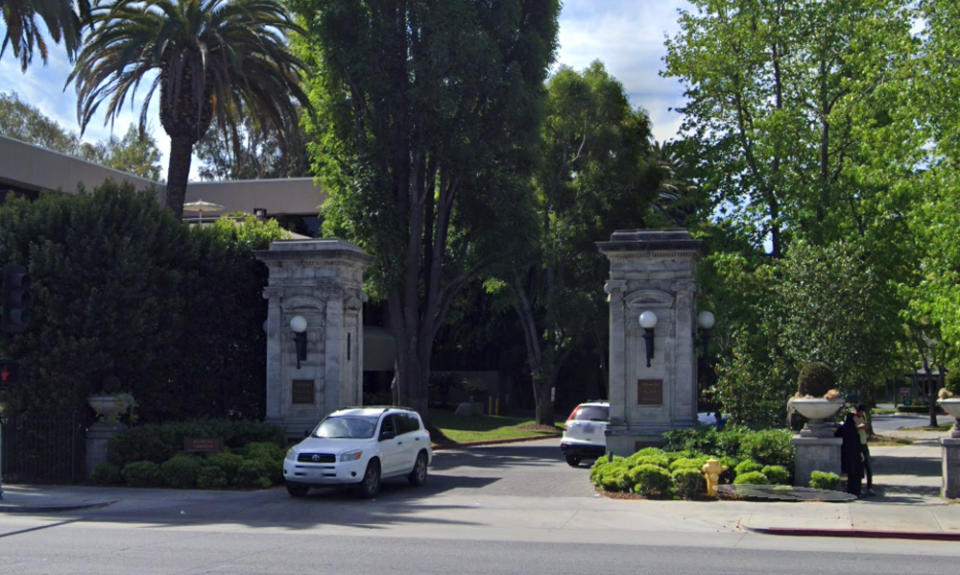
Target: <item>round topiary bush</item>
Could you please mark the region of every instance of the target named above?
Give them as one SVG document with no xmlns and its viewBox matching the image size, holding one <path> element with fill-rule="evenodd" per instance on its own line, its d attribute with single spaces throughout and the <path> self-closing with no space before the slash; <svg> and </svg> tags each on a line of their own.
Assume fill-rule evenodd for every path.
<svg viewBox="0 0 960 575">
<path fill-rule="evenodd" d="M 818 489 L 831 490 L 837 490 L 840 483 L 840 478 L 837 474 L 830 472 L 815 471 L 811 472 L 809 487 Z"/>
<path fill-rule="evenodd" d="M 197 487 L 204 489 L 216 489 L 225 487 L 229 484 L 228 479 L 223 469 L 217 466 L 209 465 L 205 464 L 200 467 L 197 474 L 196 483 Z"/>
<path fill-rule="evenodd" d="M 766 485 L 770 483 L 767 477 L 760 471 L 750 471 L 745 473 L 737 475 L 733 483 L 736 484 L 743 484 Z"/>
<path fill-rule="evenodd" d="M 201 460 L 197 457 L 183 454 L 179 454 L 172 457 L 160 465 L 160 473 L 165 484 L 171 487 L 178 488 L 188 488 L 192 487 L 196 484 L 197 476 L 201 466 Z"/>
<path fill-rule="evenodd" d="M 761 471 L 763 467 L 761 464 L 751 459 L 745 459 L 735 466 L 735 476 L 738 477 L 743 474 L 755 471 Z"/>
<path fill-rule="evenodd" d="M 821 398 L 831 389 L 835 388 L 837 380 L 836 375 L 830 367 L 822 362 L 809 362 L 803 366 L 798 378 L 798 391 L 801 396 L 811 396 L 817 398 Z"/>
<path fill-rule="evenodd" d="M 706 490 L 706 482 L 702 472 L 694 468 L 688 467 L 681 467 L 673 472 L 672 475 L 676 491 L 679 496 L 685 499 L 689 499 L 702 496 Z"/>
<path fill-rule="evenodd" d="M 672 496 L 673 486 L 673 477 L 667 469 L 657 466 L 649 464 L 644 464 L 630 470 L 630 475 L 634 479 L 633 492 L 651 498 L 668 498 Z"/>
<path fill-rule="evenodd" d="M 790 481 L 790 473 L 785 467 L 778 465 L 769 465 L 763 467 L 761 471 L 771 484 L 782 485 L 789 485 Z"/>
<path fill-rule="evenodd" d="M 130 486 L 139 487 L 145 487 L 160 486 L 162 483 L 162 478 L 160 472 L 160 466 L 151 461 L 136 461 L 127 464 L 122 469 L 121 474 L 126 484 Z"/>
</svg>

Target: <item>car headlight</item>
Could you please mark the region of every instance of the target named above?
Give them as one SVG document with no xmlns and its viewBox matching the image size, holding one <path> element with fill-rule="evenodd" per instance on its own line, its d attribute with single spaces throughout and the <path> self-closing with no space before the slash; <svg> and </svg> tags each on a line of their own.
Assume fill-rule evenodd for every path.
<svg viewBox="0 0 960 575">
<path fill-rule="evenodd" d="M 291 448 L 287 450 L 285 458 L 287 460 L 293 461 L 296 460 L 297 456 L 297 452 L 296 452 L 295 448 L 291 447 Z"/>
<path fill-rule="evenodd" d="M 363 450 L 355 450 L 347 452 L 340 455 L 339 460 L 341 462 L 346 462 L 355 461 L 361 459 L 363 454 Z"/>
</svg>

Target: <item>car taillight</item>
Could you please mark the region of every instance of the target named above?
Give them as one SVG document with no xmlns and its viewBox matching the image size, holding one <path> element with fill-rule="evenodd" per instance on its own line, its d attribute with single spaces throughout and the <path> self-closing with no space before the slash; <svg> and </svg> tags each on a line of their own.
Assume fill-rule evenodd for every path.
<svg viewBox="0 0 960 575">
<path fill-rule="evenodd" d="M 579 409 L 579 406 L 575 408 L 572 411 L 566 421 L 568 422 L 573 421 Z"/>
</svg>

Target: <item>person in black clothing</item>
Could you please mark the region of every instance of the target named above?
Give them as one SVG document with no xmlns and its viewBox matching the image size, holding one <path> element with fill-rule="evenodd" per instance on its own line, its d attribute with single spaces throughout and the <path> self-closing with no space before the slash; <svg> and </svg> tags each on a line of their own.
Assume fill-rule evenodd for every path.
<svg viewBox="0 0 960 575">
<path fill-rule="evenodd" d="M 836 430 L 835 436 L 842 438 L 841 451 L 841 470 L 847 474 L 847 492 L 861 498 L 861 484 L 863 476 L 863 463 L 857 424 L 854 419 L 854 413 L 847 413 L 844 423 Z"/>
</svg>

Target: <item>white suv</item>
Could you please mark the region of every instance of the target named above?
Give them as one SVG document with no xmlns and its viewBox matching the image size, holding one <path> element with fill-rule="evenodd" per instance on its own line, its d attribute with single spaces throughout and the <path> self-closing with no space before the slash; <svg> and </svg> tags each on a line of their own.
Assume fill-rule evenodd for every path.
<svg viewBox="0 0 960 575">
<path fill-rule="evenodd" d="M 304 497 L 312 486 L 354 486 L 362 497 L 374 497 L 380 490 L 381 479 L 406 475 L 411 485 L 423 485 L 427 477 L 427 468 L 432 460 L 431 439 L 416 410 L 397 407 L 359 407 L 336 411 L 324 418 L 308 437 L 288 450 L 283 465 L 283 474 L 286 487 L 292 497 Z"/>
<path fill-rule="evenodd" d="M 589 401 L 580 404 L 572 411 L 566 422 L 561 442 L 561 450 L 568 464 L 575 467 L 585 458 L 591 459 L 603 456 L 606 450 L 606 442 L 605 433 L 609 418 L 609 401 Z"/>
</svg>

